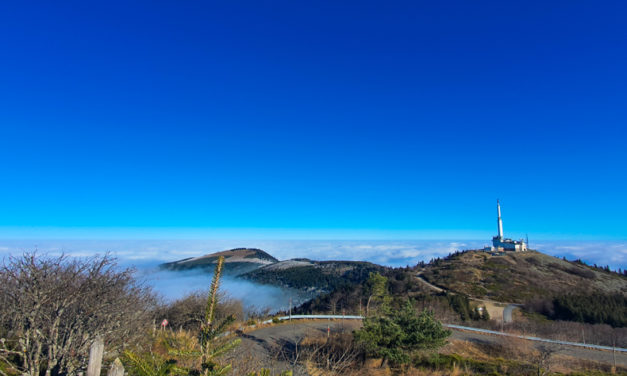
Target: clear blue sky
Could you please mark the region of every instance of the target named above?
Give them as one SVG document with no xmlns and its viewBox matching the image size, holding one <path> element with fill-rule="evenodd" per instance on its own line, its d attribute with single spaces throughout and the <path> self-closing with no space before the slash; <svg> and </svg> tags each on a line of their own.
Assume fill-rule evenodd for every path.
<svg viewBox="0 0 627 376">
<path fill-rule="evenodd" d="M 627 4 L 623 1 L 493 1 L 335 2 L 145 1 L 3 2 L 0 6 L 0 180 L 0 235 L 19 236 L 25 228 L 51 228 L 70 235 L 77 228 L 85 234 L 95 229 L 133 233 L 155 228 L 173 234 L 206 229 L 244 236 L 263 233 L 365 236 L 373 230 L 384 234 L 455 237 L 495 232 L 495 198 L 502 199 L 506 235 L 529 233 L 530 237 L 596 238 L 627 239 L 627 131 Z"/>
</svg>

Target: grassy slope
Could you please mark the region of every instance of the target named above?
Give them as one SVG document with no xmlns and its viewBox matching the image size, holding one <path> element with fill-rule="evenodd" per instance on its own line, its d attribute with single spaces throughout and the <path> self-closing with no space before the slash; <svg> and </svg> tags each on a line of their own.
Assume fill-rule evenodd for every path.
<svg viewBox="0 0 627 376">
<path fill-rule="evenodd" d="M 627 293 L 627 278 L 614 273 L 603 272 L 580 264 L 566 261 L 534 251 L 511 253 L 501 256 L 493 256 L 488 253 L 479 251 L 470 251 L 454 255 L 427 266 L 423 273 L 424 278 L 438 286 L 475 297 L 507 302 L 516 302 L 521 303 L 534 298 L 551 296 L 557 293 L 574 292 L 578 293 L 599 291 Z"/>
</svg>

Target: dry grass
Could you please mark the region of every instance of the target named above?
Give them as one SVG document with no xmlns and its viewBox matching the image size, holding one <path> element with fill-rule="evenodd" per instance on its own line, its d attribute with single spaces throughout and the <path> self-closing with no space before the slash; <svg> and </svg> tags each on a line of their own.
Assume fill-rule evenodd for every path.
<svg viewBox="0 0 627 376">
<path fill-rule="evenodd" d="M 535 356 L 536 352 L 528 341 L 516 338 L 506 337 L 500 344 L 494 343 L 476 343 L 458 340 L 452 340 L 442 351 L 443 354 L 456 354 L 461 356 L 479 361 L 492 361 L 496 359 L 506 359 L 520 361 L 527 361 Z"/>
<path fill-rule="evenodd" d="M 552 360 L 552 365 L 551 369 L 553 372 L 566 374 L 575 372 L 580 373 L 585 373 L 593 371 L 605 373 L 627 375 L 627 369 L 620 367 L 617 369 L 610 365 L 601 363 L 563 355 L 555 355 Z"/>
<path fill-rule="evenodd" d="M 588 374 L 593 372 L 610 374 L 614 372 L 618 374 L 627 374 L 627 369 L 621 368 L 615 371 L 611 365 L 559 354 L 547 354 L 540 350 L 534 348 L 530 342 L 516 338 L 507 338 L 499 344 L 475 343 L 458 340 L 453 340 L 440 352 L 443 354 L 455 355 L 481 362 L 497 362 L 501 360 L 505 360 L 536 365 L 541 361 L 544 354 L 547 359 L 545 364 L 550 370 L 551 374 Z M 417 373 L 417 375 L 437 375 L 441 373 L 431 373 L 424 371 L 427 373 Z M 455 374 L 458 370 L 449 370 L 441 374 Z M 461 374 L 473 374 L 466 372 Z"/>
<path fill-rule="evenodd" d="M 249 343 L 244 343 L 236 349 L 222 358 L 223 362 L 232 364 L 232 370 L 228 375 L 237 376 L 244 376 L 254 372 L 257 372 L 264 368 L 271 369 L 279 368 L 277 362 L 273 359 L 264 357 Z"/>
<path fill-rule="evenodd" d="M 321 333 L 307 335 L 299 344 L 299 358 L 308 368 L 311 372 L 321 375 L 348 375 L 357 374 L 356 370 L 359 368 L 359 361 L 362 351 L 354 342 L 351 334 L 345 333 L 334 334 L 329 337 Z"/>
<path fill-rule="evenodd" d="M 509 338 L 499 344 L 475 343 L 458 340 L 453 340 L 440 351 L 441 356 L 450 356 L 448 363 L 437 367 L 410 367 L 399 374 L 408 376 L 481 375 L 489 373 L 486 369 L 495 369 L 498 374 L 527 375 L 535 375 L 537 365 L 542 363 L 543 374 L 549 375 L 564 374 L 586 375 L 590 374 L 599 375 L 612 374 L 612 368 L 608 365 L 556 354 L 536 349 L 527 341 L 515 338 Z M 368 359 L 364 364 L 360 361 L 354 362 L 353 366 L 341 373 L 327 371 L 317 363 L 309 360 L 305 364 L 308 373 L 313 376 L 334 376 L 339 374 L 354 376 L 391 376 L 399 373 L 392 370 L 388 367 L 380 368 L 381 359 Z M 310 345 L 320 344 L 320 338 L 308 338 L 302 343 Z M 626 374 L 627 370 L 618 368 L 617 374 Z"/>
<path fill-rule="evenodd" d="M 467 373 L 462 370 L 458 367 L 455 367 L 451 370 L 422 370 L 414 368 L 411 368 L 407 373 L 408 376 L 457 376 L 466 375 Z"/>
<path fill-rule="evenodd" d="M 577 289 L 584 291 L 616 292 L 627 290 L 627 278 L 614 273 L 608 273 L 582 265 L 566 261 L 534 251 L 515 253 L 511 252 L 501 256 L 493 256 L 485 252 L 477 251 L 470 251 L 442 260 L 437 264 L 427 266 L 423 274 L 432 284 L 471 296 L 507 302 L 524 302 L 532 298 L 549 297 L 557 293 L 566 293 Z"/>
</svg>

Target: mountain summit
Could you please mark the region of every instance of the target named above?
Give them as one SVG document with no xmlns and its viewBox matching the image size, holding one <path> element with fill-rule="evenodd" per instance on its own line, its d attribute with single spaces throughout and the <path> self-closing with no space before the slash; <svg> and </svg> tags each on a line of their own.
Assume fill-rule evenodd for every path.
<svg viewBox="0 0 627 376">
<path fill-rule="evenodd" d="M 236 248 L 229 250 L 213 253 L 198 257 L 188 258 L 172 262 L 166 263 L 160 265 L 163 269 L 176 270 L 205 269 L 213 269 L 219 257 L 224 256 L 225 272 L 229 274 L 242 274 L 256 269 L 263 266 L 279 262 L 279 260 L 262 250 L 254 248 Z"/>
<path fill-rule="evenodd" d="M 600 294 L 627 293 L 627 278 L 619 274 L 588 266 L 580 262 L 568 261 L 531 250 L 524 252 L 509 252 L 497 254 L 478 250 L 455 252 L 444 259 L 438 259 L 424 267 L 420 274 L 426 280 L 439 288 L 477 298 L 490 299 L 503 302 L 523 303 L 534 299 L 545 298 L 572 293 L 587 294 Z"/>
</svg>

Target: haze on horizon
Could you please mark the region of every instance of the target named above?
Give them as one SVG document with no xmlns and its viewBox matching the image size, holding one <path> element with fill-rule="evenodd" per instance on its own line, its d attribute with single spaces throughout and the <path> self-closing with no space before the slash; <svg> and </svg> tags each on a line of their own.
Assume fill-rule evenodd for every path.
<svg viewBox="0 0 627 376">
<path fill-rule="evenodd" d="M 235 239 L 83 239 L 0 239 L 0 261 L 36 249 L 40 255 L 57 256 L 62 254 L 73 257 L 85 257 L 108 254 L 116 258 L 119 266 L 136 268 L 138 278 L 153 287 L 155 291 L 168 300 L 178 299 L 186 294 L 207 289 L 211 280 L 211 273 L 206 271 L 173 272 L 159 269 L 158 264 L 240 247 L 256 247 L 264 250 L 280 260 L 295 258 L 308 258 L 316 260 L 334 260 L 367 261 L 386 266 L 395 267 L 414 266 L 422 261 L 428 262 L 432 259 L 446 256 L 455 251 L 481 248 L 489 243 L 488 239 L 480 240 L 314 240 L 293 240 L 259 239 L 255 240 Z M 569 260 L 580 259 L 591 265 L 609 266 L 612 270 L 627 269 L 627 241 L 561 241 L 531 241 L 531 246 L 544 253 Z M 289 293 L 277 287 L 263 286 L 249 281 L 227 278 L 222 289 L 232 298 L 241 300 L 250 311 L 261 310 L 268 307 L 283 307 L 287 302 L 284 298 Z"/>
</svg>

